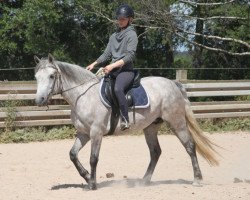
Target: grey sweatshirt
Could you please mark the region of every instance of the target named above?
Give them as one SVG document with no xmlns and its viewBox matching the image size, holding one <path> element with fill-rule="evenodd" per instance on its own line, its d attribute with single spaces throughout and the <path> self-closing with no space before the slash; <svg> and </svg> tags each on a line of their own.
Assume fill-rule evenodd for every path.
<svg viewBox="0 0 250 200">
<path fill-rule="evenodd" d="M 113 63 L 121 59 L 123 60 L 125 64 L 120 68 L 115 68 L 111 73 L 115 75 L 116 75 L 122 71 L 131 71 L 133 68 L 133 62 L 135 58 L 135 54 L 138 42 L 138 40 L 137 35 L 133 26 L 128 26 L 126 29 L 118 31 L 114 33 L 110 36 L 108 44 L 103 54 L 97 59 L 97 64 L 101 64 L 108 61 L 108 60 L 112 59 L 111 63 Z"/>
</svg>

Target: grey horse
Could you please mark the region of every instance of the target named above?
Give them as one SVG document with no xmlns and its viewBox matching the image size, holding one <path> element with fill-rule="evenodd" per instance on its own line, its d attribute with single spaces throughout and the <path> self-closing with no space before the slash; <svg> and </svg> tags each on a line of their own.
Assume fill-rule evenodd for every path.
<svg viewBox="0 0 250 200">
<path fill-rule="evenodd" d="M 101 101 L 99 95 L 100 80 L 95 74 L 79 66 L 63 62 L 56 61 L 50 53 L 47 59 L 40 59 L 35 56 L 35 60 L 37 64 L 35 70 L 35 75 L 37 82 L 36 102 L 38 106 L 42 106 L 47 105 L 50 98 L 56 94 L 61 94 L 71 107 L 71 116 L 72 122 L 77 130 L 75 143 L 70 151 L 70 158 L 81 176 L 85 179 L 90 189 L 97 189 L 96 176 L 96 170 L 103 136 L 108 133 L 110 126 L 110 120 L 111 112 L 110 108 L 105 107 Z M 191 158 L 194 175 L 193 185 L 199 185 L 202 178 L 201 170 L 200 170 L 196 154 L 196 150 L 212 165 L 218 165 L 214 143 L 203 134 L 194 117 L 186 93 L 181 84 L 162 77 L 146 77 L 141 79 L 141 83 L 147 92 L 151 105 L 147 108 L 135 110 L 136 123 L 131 125 L 131 128 L 127 131 L 136 131 L 143 130 L 150 153 L 150 162 L 141 183 L 149 184 L 158 160 L 161 154 L 161 149 L 158 141 L 157 132 L 162 122 L 168 122 Z M 82 165 L 79 161 L 78 156 L 79 151 L 84 147 L 89 140 L 91 141 L 91 149 L 90 162 L 91 172 L 89 173 Z M 118 126 L 113 134 L 124 134 Z M 128 116 L 132 119 L 133 114 L 131 109 Z"/>
</svg>

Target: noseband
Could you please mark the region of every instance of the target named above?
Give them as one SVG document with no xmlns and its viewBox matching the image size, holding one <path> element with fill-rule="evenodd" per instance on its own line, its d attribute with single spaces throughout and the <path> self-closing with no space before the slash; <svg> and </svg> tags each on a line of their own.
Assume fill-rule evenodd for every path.
<svg viewBox="0 0 250 200">
<path fill-rule="evenodd" d="M 53 66 L 51 66 L 52 68 L 56 70 L 56 71 L 53 83 L 50 91 L 48 95 L 48 97 L 50 97 L 54 95 L 61 94 L 62 94 L 62 86 L 61 75 L 57 66 L 53 64 Z M 61 86 L 60 92 L 55 93 L 54 91 L 56 83 L 60 84 Z"/>
</svg>

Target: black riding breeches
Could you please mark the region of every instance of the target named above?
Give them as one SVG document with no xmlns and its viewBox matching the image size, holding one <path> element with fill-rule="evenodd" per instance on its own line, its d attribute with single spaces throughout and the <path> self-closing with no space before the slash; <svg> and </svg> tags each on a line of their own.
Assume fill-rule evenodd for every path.
<svg viewBox="0 0 250 200">
<path fill-rule="evenodd" d="M 115 82 L 114 90 L 119 104 L 121 115 L 123 117 L 128 121 L 129 121 L 128 112 L 128 107 L 125 95 L 125 91 L 130 85 L 134 77 L 134 72 L 122 72 L 117 75 Z"/>
</svg>

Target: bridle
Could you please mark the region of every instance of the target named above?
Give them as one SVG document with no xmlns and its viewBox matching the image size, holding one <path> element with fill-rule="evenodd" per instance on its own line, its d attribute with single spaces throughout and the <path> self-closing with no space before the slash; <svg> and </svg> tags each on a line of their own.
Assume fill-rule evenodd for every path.
<svg viewBox="0 0 250 200">
<path fill-rule="evenodd" d="M 61 94 L 61 95 L 66 92 L 74 89 L 78 87 L 86 84 L 89 83 L 94 80 L 97 80 L 97 82 L 95 82 L 87 88 L 84 94 L 92 87 L 100 82 L 100 80 L 96 77 L 90 79 L 84 82 L 72 87 L 67 89 L 63 89 L 62 81 L 61 76 L 60 70 L 58 66 L 53 63 L 52 62 L 52 66 L 48 66 L 56 70 L 56 71 L 54 79 L 50 92 L 48 94 L 48 99 L 55 95 Z M 55 86 L 57 83 L 57 88 L 61 87 L 61 88 L 57 90 L 60 92 L 55 92 Z"/>
</svg>

